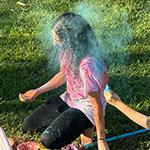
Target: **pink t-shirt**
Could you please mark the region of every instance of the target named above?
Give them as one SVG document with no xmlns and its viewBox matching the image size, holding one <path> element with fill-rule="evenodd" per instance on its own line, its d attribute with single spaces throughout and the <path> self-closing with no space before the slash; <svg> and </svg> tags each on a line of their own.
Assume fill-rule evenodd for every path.
<svg viewBox="0 0 150 150">
<path fill-rule="evenodd" d="M 97 91 L 99 91 L 101 96 L 100 100 L 102 104 L 104 114 L 105 112 L 106 102 L 103 95 L 104 90 L 105 86 L 108 82 L 108 76 L 106 71 L 107 71 L 106 67 L 105 67 L 104 63 L 93 57 L 86 57 L 80 61 L 79 72 L 79 74 L 75 75 L 74 75 L 72 70 L 66 65 L 65 66 L 66 81 L 67 85 L 67 90 L 61 95 L 59 96 L 61 97 L 63 101 L 67 103 L 69 107 L 75 108 L 80 110 L 88 117 L 91 122 L 95 125 L 94 121 L 93 110 L 91 102 L 89 100 L 88 96 L 88 92 Z"/>
</svg>

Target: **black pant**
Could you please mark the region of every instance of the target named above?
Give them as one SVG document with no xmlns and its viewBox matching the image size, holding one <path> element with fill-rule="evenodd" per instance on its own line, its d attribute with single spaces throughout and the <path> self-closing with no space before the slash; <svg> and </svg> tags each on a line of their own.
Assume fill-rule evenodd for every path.
<svg viewBox="0 0 150 150">
<path fill-rule="evenodd" d="M 47 148 L 54 149 L 60 148 L 70 143 L 80 136 L 80 135 L 84 130 L 88 128 L 93 127 L 93 125 L 87 117 L 81 111 L 77 109 L 71 108 L 64 102 L 59 98 L 55 99 L 54 99 L 49 102 L 45 103 L 40 106 L 29 116 L 24 120 L 23 125 L 23 130 L 24 132 L 31 131 L 36 131 L 41 130 L 46 127 L 46 130 L 42 133 L 41 140 L 42 144 Z"/>
</svg>

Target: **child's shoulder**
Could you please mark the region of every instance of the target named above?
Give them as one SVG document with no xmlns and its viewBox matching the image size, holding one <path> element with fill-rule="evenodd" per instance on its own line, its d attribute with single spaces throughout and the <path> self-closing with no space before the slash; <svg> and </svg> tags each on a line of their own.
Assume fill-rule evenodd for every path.
<svg viewBox="0 0 150 150">
<path fill-rule="evenodd" d="M 80 63 L 80 70 L 85 70 L 86 69 L 98 72 L 103 72 L 107 70 L 107 69 L 103 61 L 104 60 L 101 60 L 97 58 L 88 56 L 88 57 L 83 58 Z"/>
<path fill-rule="evenodd" d="M 86 65 L 87 66 L 92 66 L 90 65 L 95 66 L 104 65 L 104 64 L 103 60 L 101 60 L 95 57 L 90 56 L 86 56 L 88 57 L 84 57 L 80 62 L 80 65 L 81 67 Z"/>
<path fill-rule="evenodd" d="M 80 63 L 81 65 L 86 64 L 93 64 L 97 62 L 98 60 L 96 58 L 89 56 L 85 57 L 80 61 Z"/>
</svg>

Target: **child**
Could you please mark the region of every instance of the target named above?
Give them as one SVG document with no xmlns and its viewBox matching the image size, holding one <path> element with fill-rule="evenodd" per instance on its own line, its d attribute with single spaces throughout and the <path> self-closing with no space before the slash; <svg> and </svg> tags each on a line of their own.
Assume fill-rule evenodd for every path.
<svg viewBox="0 0 150 150">
<path fill-rule="evenodd" d="M 98 43 L 95 35 L 90 26 L 82 16 L 72 13 L 65 13 L 57 18 L 52 26 L 52 30 L 53 44 L 59 47 L 58 51 L 58 55 L 60 64 L 60 71 L 50 80 L 46 83 L 40 87 L 36 89 L 28 91 L 22 95 L 24 99 L 31 101 L 35 99 L 39 95 L 43 93 L 47 92 L 60 86 L 66 83 L 67 87 L 66 91 L 60 97 L 56 97 L 38 107 L 33 113 L 24 120 L 23 125 L 23 132 L 32 131 L 36 131 L 42 128 L 46 128 L 41 137 L 41 141 L 46 148 L 54 149 L 62 147 L 70 143 L 82 134 L 81 143 L 85 144 L 92 142 L 91 135 L 94 126 L 96 126 L 97 137 L 98 145 L 98 150 L 109 150 L 107 143 L 105 139 L 105 124 L 104 117 L 106 102 L 104 98 L 103 93 L 105 86 L 108 82 L 107 70 L 103 61 L 100 53 L 101 49 Z M 84 141 L 86 138 L 87 142 Z M 85 135 L 85 138 L 82 137 Z"/>
</svg>

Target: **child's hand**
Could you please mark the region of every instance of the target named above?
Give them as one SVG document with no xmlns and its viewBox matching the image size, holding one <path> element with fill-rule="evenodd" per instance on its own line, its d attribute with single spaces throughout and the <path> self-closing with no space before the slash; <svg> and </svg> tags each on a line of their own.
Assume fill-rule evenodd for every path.
<svg viewBox="0 0 150 150">
<path fill-rule="evenodd" d="M 121 103 L 121 100 L 119 96 L 111 89 L 109 88 L 111 87 L 107 87 L 107 89 L 105 89 L 104 94 L 104 96 L 107 102 L 108 103 L 112 105 L 116 105 L 116 103 L 120 101 Z M 107 84 L 107 86 L 108 86 L 108 85 Z"/>
<path fill-rule="evenodd" d="M 22 101 L 31 101 L 35 100 L 35 98 L 39 95 L 39 91 L 36 89 L 32 89 L 34 90 L 30 90 L 23 94 L 19 94 L 19 99 Z"/>
</svg>

